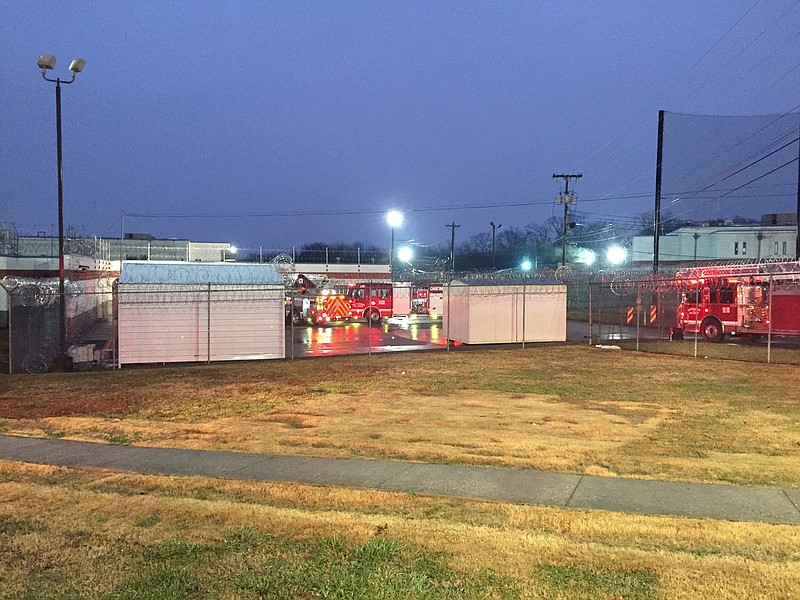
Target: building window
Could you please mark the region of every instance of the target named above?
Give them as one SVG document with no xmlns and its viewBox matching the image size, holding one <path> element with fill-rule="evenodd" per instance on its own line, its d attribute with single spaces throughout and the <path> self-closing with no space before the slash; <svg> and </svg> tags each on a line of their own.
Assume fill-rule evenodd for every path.
<svg viewBox="0 0 800 600">
<path fill-rule="evenodd" d="M 739 253 L 739 244 L 738 242 L 734 242 L 734 255 L 738 255 Z"/>
<path fill-rule="evenodd" d="M 776 242 L 774 242 L 774 255 L 778 255 L 779 248 L 779 244 L 776 240 Z"/>
<path fill-rule="evenodd" d="M 746 241 L 743 241 L 742 244 L 742 255 L 746 255 L 747 253 L 747 245 Z"/>
<path fill-rule="evenodd" d="M 787 254 L 787 242 L 784 241 L 782 244 L 782 254 L 785 255 Z"/>
</svg>

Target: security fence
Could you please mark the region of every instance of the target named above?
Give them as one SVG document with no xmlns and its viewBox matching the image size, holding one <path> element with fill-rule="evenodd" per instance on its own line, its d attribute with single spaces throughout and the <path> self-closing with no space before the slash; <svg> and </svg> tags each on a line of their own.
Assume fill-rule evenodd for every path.
<svg viewBox="0 0 800 600">
<path fill-rule="evenodd" d="M 6 288 L 8 300 L 8 367 L 10 373 L 39 373 L 53 370 L 59 355 L 70 356 L 78 368 L 87 368 L 94 364 L 110 363 L 113 359 L 113 349 L 107 344 L 97 345 L 100 340 L 111 341 L 113 315 L 112 298 L 112 279 L 105 278 L 97 280 L 87 280 L 67 283 L 63 297 L 59 294 L 57 281 L 45 280 L 17 280 Z M 64 304 L 64 334 L 63 341 L 61 334 L 62 300 Z"/>
<path fill-rule="evenodd" d="M 451 350 L 460 345 L 509 344 L 561 341 L 693 357 L 800 364 L 800 265 L 796 263 L 762 263 L 754 265 L 696 267 L 658 275 L 639 272 L 596 272 L 572 269 L 533 273 L 501 272 L 427 275 L 406 282 L 374 281 L 327 281 L 324 287 L 297 290 L 280 285 L 206 284 L 119 284 L 110 278 L 68 282 L 64 293 L 65 337 L 61 337 L 61 301 L 57 281 L 28 280 L 4 281 L 9 307 L 8 371 L 15 374 L 53 371 L 60 356 L 68 356 L 74 369 L 113 368 L 134 364 L 164 364 L 329 355 L 440 348 Z"/>
<path fill-rule="evenodd" d="M 582 339 L 589 345 L 616 345 L 628 349 L 703 358 L 720 358 L 756 362 L 800 364 L 800 265 L 795 262 L 769 262 L 754 264 L 705 266 L 677 270 L 672 274 L 659 275 L 636 273 L 589 273 L 580 278 L 574 277 L 569 285 L 568 314 L 574 332 L 583 329 Z"/>
</svg>

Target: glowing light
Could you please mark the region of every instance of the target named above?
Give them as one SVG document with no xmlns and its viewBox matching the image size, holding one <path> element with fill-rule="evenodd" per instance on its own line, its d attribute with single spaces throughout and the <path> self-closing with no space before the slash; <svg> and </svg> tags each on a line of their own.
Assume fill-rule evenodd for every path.
<svg viewBox="0 0 800 600">
<path fill-rule="evenodd" d="M 525 271 L 529 271 L 531 270 L 533 265 L 531 261 L 527 259 L 524 259 L 520 265 L 520 268 Z"/>
<path fill-rule="evenodd" d="M 577 262 L 590 266 L 595 262 L 596 258 L 596 254 L 594 251 L 587 249 L 581 249 L 578 255 Z"/>
<path fill-rule="evenodd" d="M 238 252 L 238 248 L 235 246 L 231 245 L 229 248 L 229 252 L 233 254 L 235 254 Z"/>
<path fill-rule="evenodd" d="M 393 228 L 400 227 L 403 222 L 403 214 L 396 210 L 391 210 L 387 215 L 387 222 L 389 226 Z"/>
<path fill-rule="evenodd" d="M 409 246 L 404 246 L 399 248 L 397 252 L 397 257 L 402 261 L 408 263 L 413 259 L 413 251 Z"/>
<path fill-rule="evenodd" d="M 616 265 L 622 264 L 626 260 L 627 256 L 627 251 L 623 248 L 617 245 L 609 247 L 606 253 L 606 257 L 609 263 Z"/>
</svg>

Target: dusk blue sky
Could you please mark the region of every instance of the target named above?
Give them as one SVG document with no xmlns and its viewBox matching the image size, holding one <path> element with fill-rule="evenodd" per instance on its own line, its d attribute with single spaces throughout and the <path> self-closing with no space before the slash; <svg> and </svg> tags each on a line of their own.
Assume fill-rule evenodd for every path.
<svg viewBox="0 0 800 600">
<path fill-rule="evenodd" d="M 384 215 L 391 208 L 407 212 L 396 239 L 448 245 L 448 222 L 458 223 L 457 242 L 490 229 L 489 221 L 517 227 L 561 214 L 552 201 L 564 182 L 551 179 L 554 172 L 580 172 L 578 210 L 582 218 L 629 223 L 638 214 L 652 210 L 658 110 L 713 115 L 782 115 L 800 105 L 800 3 L 796 0 L 613 2 L 77 2 L 7 0 L 0 5 L 0 221 L 22 233 L 56 233 L 57 213 L 54 86 L 43 81 L 35 62 L 41 52 L 58 56 L 55 76 L 67 77 L 69 61 L 80 55 L 88 62 L 74 84 L 63 87 L 65 223 L 88 235 L 119 237 L 121 213 L 126 212 L 125 230 L 202 241 L 227 241 L 241 247 L 288 248 L 308 242 L 360 242 L 388 247 L 390 234 Z M 797 180 L 796 164 L 782 171 L 787 180 L 761 180 L 786 194 L 774 206 L 794 210 L 791 183 Z M 743 159 L 742 152 L 694 174 L 700 185 Z M 749 200 L 753 213 L 760 212 L 759 200 Z M 687 162 L 705 164 L 688 154 Z"/>
</svg>

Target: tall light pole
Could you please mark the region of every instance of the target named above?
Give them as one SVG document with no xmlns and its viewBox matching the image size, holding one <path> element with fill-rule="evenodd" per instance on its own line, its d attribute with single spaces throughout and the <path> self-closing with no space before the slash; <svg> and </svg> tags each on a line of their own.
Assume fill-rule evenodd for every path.
<svg viewBox="0 0 800 600">
<path fill-rule="evenodd" d="M 392 210 L 387 215 L 387 222 L 391 229 L 391 243 L 389 261 L 391 278 L 394 279 L 394 246 L 395 228 L 401 226 L 403 221 L 403 214 L 396 210 Z"/>
<path fill-rule="evenodd" d="M 453 223 L 444 226 L 451 229 L 451 238 L 450 253 L 451 271 L 455 274 L 455 244 L 455 230 L 461 225 Z"/>
<path fill-rule="evenodd" d="M 490 226 L 492 227 L 492 267 L 494 271 L 496 269 L 495 260 L 495 230 L 500 228 L 503 226 L 500 224 L 495 224 L 494 222 L 490 222 Z"/>
<path fill-rule="evenodd" d="M 564 204 L 564 217 L 563 224 L 562 247 L 562 259 L 561 263 L 564 267 L 566 263 L 566 250 L 567 228 L 568 205 L 577 203 L 577 195 L 573 193 L 569 194 L 569 183 L 571 179 L 580 179 L 583 174 L 558 174 L 554 173 L 552 178 L 562 178 L 565 182 L 565 192 L 558 195 L 557 200 L 559 204 Z"/>
<path fill-rule="evenodd" d="M 66 326 L 65 272 L 64 257 L 63 197 L 62 141 L 61 110 L 61 83 L 68 84 L 73 83 L 77 74 L 83 70 L 86 62 L 83 58 L 78 58 L 72 61 L 69 67 L 71 74 L 70 80 L 52 79 L 47 77 L 46 72 L 54 68 L 56 63 L 56 57 L 49 55 L 40 55 L 37 64 L 45 81 L 56 83 L 56 117 L 57 151 L 58 210 L 59 253 L 59 352 L 55 366 L 57 370 L 69 370 L 69 363 L 67 352 Z"/>
</svg>

